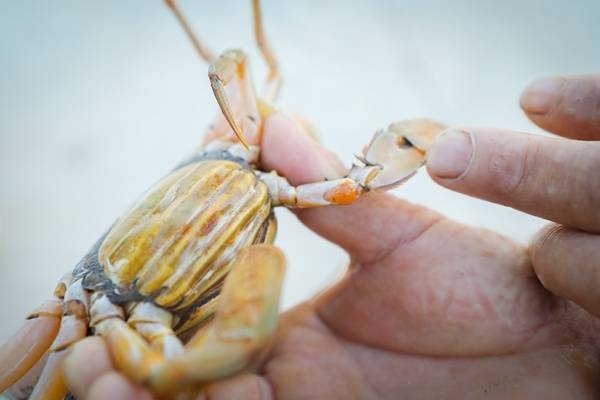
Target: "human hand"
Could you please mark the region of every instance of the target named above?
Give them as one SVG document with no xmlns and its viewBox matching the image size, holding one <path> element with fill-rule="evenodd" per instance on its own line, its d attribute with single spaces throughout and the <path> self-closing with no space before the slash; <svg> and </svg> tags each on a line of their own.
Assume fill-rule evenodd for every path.
<svg viewBox="0 0 600 400">
<path fill-rule="evenodd" d="M 597 338 L 591 328 L 598 324 L 593 318 L 571 303 L 554 296 L 543 288 L 535 276 L 524 248 L 509 239 L 485 230 L 467 227 L 447 219 L 436 213 L 384 193 L 370 193 L 351 206 L 298 210 L 297 215 L 308 227 L 347 250 L 352 258 L 351 271 L 334 288 L 282 315 L 279 332 L 272 352 L 259 372 L 240 376 L 208 386 L 202 396 L 212 399 L 302 399 L 493 398 L 592 398 L 600 392 L 596 377 L 600 369 Z M 309 138 L 294 121 L 275 114 L 266 121 L 263 160 L 265 167 L 276 169 L 296 184 L 317 180 L 343 169 L 338 160 Z M 100 338 L 89 338 L 76 345 L 66 364 L 66 376 L 72 390 L 79 398 L 102 399 L 151 398 L 148 392 L 132 384 L 115 371 Z"/>
<path fill-rule="evenodd" d="M 529 249 L 534 270 L 545 288 L 558 296 L 572 300 L 594 315 L 600 318 L 600 174 L 600 75 L 573 77 L 558 77 L 536 81 L 522 95 L 521 106 L 532 121 L 541 127 L 566 138 L 545 137 L 495 129 L 469 128 L 449 131 L 431 150 L 427 168 L 432 176 L 439 184 L 454 190 L 511 207 L 555 222 L 542 229 L 535 237 Z"/>
</svg>

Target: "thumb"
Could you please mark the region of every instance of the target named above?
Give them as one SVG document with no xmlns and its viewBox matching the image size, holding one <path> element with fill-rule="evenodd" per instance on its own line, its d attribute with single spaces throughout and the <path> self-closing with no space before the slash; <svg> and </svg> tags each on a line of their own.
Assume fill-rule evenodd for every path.
<svg viewBox="0 0 600 400">
<path fill-rule="evenodd" d="M 400 245 L 412 241 L 441 217 L 436 213 L 401 200 L 388 194 L 372 192 L 364 195 L 354 204 L 347 206 L 331 206 L 309 209 L 299 209 L 296 213 L 300 220 L 311 229 L 323 237 L 341 246 L 362 264 L 368 264 L 380 259 Z M 338 177 L 345 174 L 347 170 L 336 156 L 311 138 L 297 122 L 281 114 L 272 114 L 265 122 L 262 149 L 262 163 L 266 170 L 276 170 L 281 175 L 287 177 L 291 184 L 295 185 Z"/>
</svg>

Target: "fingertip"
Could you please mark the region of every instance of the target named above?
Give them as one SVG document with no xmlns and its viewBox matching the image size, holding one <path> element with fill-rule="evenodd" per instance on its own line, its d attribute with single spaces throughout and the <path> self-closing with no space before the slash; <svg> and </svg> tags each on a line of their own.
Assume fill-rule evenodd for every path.
<svg viewBox="0 0 600 400">
<path fill-rule="evenodd" d="M 73 394 L 80 398 L 85 398 L 89 389 L 93 382 L 114 369 L 105 344 L 102 338 L 95 336 L 84 339 L 74 344 L 70 352 L 65 358 L 63 366 L 66 383 Z"/>
<path fill-rule="evenodd" d="M 578 76 L 559 76 L 544 78 L 535 81 L 524 90 L 520 99 L 521 107 L 531 121 L 540 127 L 550 132 L 570 138 L 584 140 L 598 140 L 600 136 L 600 110 L 597 105 L 600 100 L 600 75 L 582 75 Z"/>
<path fill-rule="evenodd" d="M 86 398 L 89 400 L 103 400 L 107 399 L 116 400 L 152 400 L 153 397 L 149 391 L 133 384 L 120 374 L 113 371 L 103 375 L 96 381 L 92 385 Z"/>
<path fill-rule="evenodd" d="M 566 84 L 566 79 L 563 77 L 558 76 L 539 79 L 530 84 L 523 92 L 520 99 L 520 106 L 526 113 L 536 115 L 544 115 L 551 111 L 554 106 L 559 100 Z"/>
<path fill-rule="evenodd" d="M 429 150 L 427 156 L 427 162 L 426 167 L 429 174 L 436 180 L 446 180 L 450 179 L 457 180 L 467 174 L 470 166 L 475 156 L 475 152 L 474 139 L 471 132 L 464 129 L 459 129 L 455 128 L 447 130 L 437 138 Z"/>
</svg>

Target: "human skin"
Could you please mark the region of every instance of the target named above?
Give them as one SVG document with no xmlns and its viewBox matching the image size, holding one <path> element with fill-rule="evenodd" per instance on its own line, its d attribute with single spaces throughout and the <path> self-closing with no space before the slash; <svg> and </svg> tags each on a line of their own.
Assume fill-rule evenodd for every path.
<svg viewBox="0 0 600 400">
<path fill-rule="evenodd" d="M 546 138 L 480 128 L 450 129 L 432 148 L 427 169 L 435 181 L 449 188 L 506 205 L 568 225 L 542 231 L 528 248 L 494 232 L 462 225 L 439 214 L 384 193 L 369 193 L 352 205 L 295 211 L 299 219 L 316 233 L 346 249 L 352 259 L 349 273 L 335 287 L 283 314 L 273 350 L 260 371 L 209 385 L 199 397 L 214 399 L 436 399 L 443 398 L 528 399 L 591 399 L 600 396 L 600 332 L 599 247 L 600 215 L 599 143 Z M 573 78 L 556 85 L 560 94 L 541 112 L 548 88 L 540 95 L 533 86 L 522 96 L 522 106 L 536 124 L 563 135 L 587 140 L 600 139 L 600 81 L 596 78 Z M 297 123 L 277 113 L 266 120 L 262 163 L 299 184 L 342 173 L 345 169 L 334 156 L 311 139 Z M 90 337 L 75 345 L 64 366 L 70 388 L 79 398 L 100 399 L 152 398 L 149 392 L 131 383 L 113 367 L 101 338 Z M 473 139 L 476 145 L 474 154 L 463 146 Z"/>
</svg>

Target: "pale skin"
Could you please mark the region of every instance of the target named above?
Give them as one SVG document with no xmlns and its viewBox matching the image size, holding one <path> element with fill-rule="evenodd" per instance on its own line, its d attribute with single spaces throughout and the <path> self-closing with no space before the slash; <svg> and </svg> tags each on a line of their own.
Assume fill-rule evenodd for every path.
<svg viewBox="0 0 600 400">
<path fill-rule="evenodd" d="M 257 374 L 247 374 L 208 386 L 199 398 L 220 399 L 375 399 L 499 398 L 590 399 L 600 396 L 600 291 L 597 280 L 600 275 L 600 177 L 600 120 L 600 76 L 562 78 L 528 87 L 521 99 L 521 107 L 536 124 L 565 138 L 550 138 L 476 127 L 451 129 L 438 140 L 430 152 L 427 169 L 434 180 L 445 187 L 546 218 L 553 224 L 536 235 L 528 248 L 490 231 L 461 225 L 437 213 L 384 193 L 369 193 L 350 206 L 297 210 L 298 218 L 318 234 L 344 248 L 351 255 L 352 267 L 344 280 L 325 293 L 283 314 L 273 351 Z M 300 125 L 279 113 L 266 119 L 262 158 L 265 169 L 275 169 L 296 185 L 342 174 L 345 170 L 337 158 L 307 136 Z M 66 361 L 66 378 L 73 393 L 81 399 L 152 399 L 151 393 L 131 383 L 114 369 L 102 340 L 93 336 L 76 344 Z M 476 143 L 472 152 L 467 144 Z"/>
</svg>

